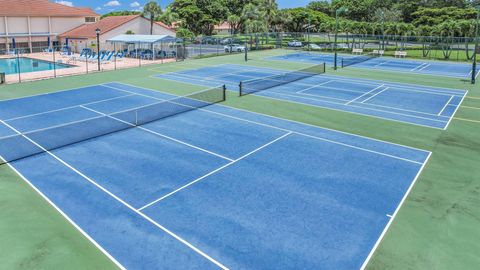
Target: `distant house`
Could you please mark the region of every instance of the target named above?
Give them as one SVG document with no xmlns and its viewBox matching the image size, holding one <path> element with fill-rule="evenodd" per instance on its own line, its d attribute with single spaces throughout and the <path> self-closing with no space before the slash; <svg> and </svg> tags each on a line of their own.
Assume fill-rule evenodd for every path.
<svg viewBox="0 0 480 270">
<path fill-rule="evenodd" d="M 229 23 L 228 22 L 224 22 L 222 23 L 214 26 L 214 34 L 225 35 L 233 34 L 232 33 L 232 29 Z"/>
<path fill-rule="evenodd" d="M 0 51 L 8 50 L 12 49 L 14 42 L 16 47 L 32 52 L 41 50 L 41 47 L 45 48 L 51 46 L 59 45 L 57 36 L 61 33 L 84 24 L 95 23 L 101 16 L 89 8 L 85 8 L 71 7 L 51 2 L 47 0 L 0 0 Z"/>
<path fill-rule="evenodd" d="M 132 33 L 139 35 L 146 35 L 150 34 L 150 20 L 147 19 L 139 15 L 128 15 L 126 16 L 113 16 L 107 17 L 95 23 L 80 26 L 69 31 L 63 33 L 59 35 L 60 39 L 65 42 L 68 37 L 69 46 L 78 52 L 85 48 L 90 48 L 96 45 L 96 30 L 97 28 L 101 30 L 100 35 L 100 44 L 104 43 L 111 38 L 121 34 Z M 160 22 L 154 22 L 153 33 L 155 35 L 165 35 L 174 36 L 176 35 L 175 30 Z"/>
</svg>

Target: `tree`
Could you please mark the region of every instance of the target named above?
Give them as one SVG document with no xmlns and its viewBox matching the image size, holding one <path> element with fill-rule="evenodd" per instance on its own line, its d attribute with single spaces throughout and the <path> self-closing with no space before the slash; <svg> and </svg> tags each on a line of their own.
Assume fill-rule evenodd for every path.
<svg viewBox="0 0 480 270">
<path fill-rule="evenodd" d="M 170 6 L 168 6 L 165 10 L 157 19 L 167 25 L 171 25 L 179 20 L 178 14 L 177 14 L 174 12 L 172 10 Z"/>
<path fill-rule="evenodd" d="M 112 16 L 121 16 L 134 15 L 138 15 L 142 14 L 141 12 L 137 11 L 113 11 L 115 12 L 110 12 L 105 14 L 101 16 L 101 19 Z"/>
<path fill-rule="evenodd" d="M 333 16 L 334 14 L 334 12 L 331 3 L 327 1 L 323 0 L 321 1 L 316 1 L 310 2 L 307 6 L 307 8 L 329 15 Z"/>
<path fill-rule="evenodd" d="M 193 33 L 189 30 L 185 28 L 179 28 L 178 30 L 177 28 L 176 35 L 179 39 L 180 38 L 190 39 L 195 37 L 194 33 Z"/>
<path fill-rule="evenodd" d="M 349 10 L 344 14 L 347 19 L 358 21 L 366 21 L 370 20 L 371 15 L 372 11 L 376 9 L 375 5 L 374 7 L 375 0 L 332 0 L 332 7 L 335 11 L 343 6 Z"/>
<path fill-rule="evenodd" d="M 226 0 L 176 0 L 171 4 L 172 12 L 177 13 L 181 22 L 181 26 L 187 28 L 196 35 L 202 34 L 207 35 L 212 35 L 215 25 L 221 23 L 227 19 L 228 10 L 226 6 Z"/>
<path fill-rule="evenodd" d="M 372 21 L 377 22 L 382 22 L 383 19 L 384 21 L 385 22 L 401 22 L 402 18 L 402 14 L 399 10 L 383 8 L 380 8 L 376 9 L 372 18 Z"/>
<path fill-rule="evenodd" d="M 145 17 L 149 17 L 150 23 L 150 35 L 154 34 L 153 33 L 153 27 L 156 17 L 160 15 L 162 11 L 161 8 L 156 1 L 149 1 L 144 7 L 144 11 L 143 13 Z"/>
<path fill-rule="evenodd" d="M 315 11 L 311 9 L 305 8 L 293 8 L 291 9 L 284 9 L 283 11 L 289 16 L 290 20 L 286 22 L 285 27 L 287 31 L 294 32 L 302 32 L 306 31 L 306 27 L 310 24 L 314 30 L 316 29 L 318 30 L 323 23 L 334 20 L 334 19 L 321 12 Z"/>
<path fill-rule="evenodd" d="M 239 32 L 241 24 L 241 17 L 237 15 L 233 14 L 227 17 L 227 22 L 232 30 L 232 33 L 230 34 L 235 34 Z"/>
<path fill-rule="evenodd" d="M 268 31 L 272 29 L 272 23 L 276 13 L 278 9 L 278 6 L 275 0 L 262 0 L 262 2 L 260 4 L 260 9 L 265 17 L 265 20 L 268 27 Z"/>
</svg>

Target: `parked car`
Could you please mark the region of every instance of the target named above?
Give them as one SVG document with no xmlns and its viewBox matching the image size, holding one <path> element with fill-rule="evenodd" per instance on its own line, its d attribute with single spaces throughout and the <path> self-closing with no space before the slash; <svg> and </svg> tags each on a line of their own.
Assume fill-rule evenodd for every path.
<svg viewBox="0 0 480 270">
<path fill-rule="evenodd" d="M 289 47 L 301 47 L 303 46 L 302 42 L 301 42 L 297 40 L 291 40 L 293 41 L 289 41 L 288 44 Z"/>
<path fill-rule="evenodd" d="M 223 38 L 225 39 L 220 40 L 220 44 L 224 45 L 231 44 L 237 42 L 238 42 L 238 41 L 232 38 Z"/>
<path fill-rule="evenodd" d="M 312 43 L 308 44 L 305 46 L 305 48 L 315 50 L 321 50 L 322 48 L 322 47 L 316 44 Z"/>
<path fill-rule="evenodd" d="M 238 44 L 232 44 L 224 46 L 225 52 L 229 53 L 232 52 L 244 52 L 246 49 L 246 47 L 242 45 Z"/>
</svg>

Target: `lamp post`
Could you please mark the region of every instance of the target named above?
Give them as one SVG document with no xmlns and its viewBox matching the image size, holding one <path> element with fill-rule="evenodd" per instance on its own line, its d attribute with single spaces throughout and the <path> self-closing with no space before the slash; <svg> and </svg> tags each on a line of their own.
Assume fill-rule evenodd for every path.
<svg viewBox="0 0 480 270">
<path fill-rule="evenodd" d="M 98 71 L 100 71 L 100 42 L 99 38 L 101 31 L 98 27 L 95 31 L 96 32 L 97 44 L 97 57 L 98 67 Z"/>
<path fill-rule="evenodd" d="M 477 51 L 479 43 L 478 38 L 479 27 L 480 11 L 480 6 L 478 6 L 476 7 L 477 15 L 475 23 L 475 42 L 473 58 L 472 69 L 471 80 L 471 84 L 475 84 L 476 80 L 477 67 L 476 62 L 477 61 L 476 59 Z"/>
<path fill-rule="evenodd" d="M 348 11 L 348 9 L 344 7 L 340 7 L 342 8 L 337 9 L 335 13 L 336 24 L 335 27 L 334 46 L 334 70 L 337 70 L 337 43 L 338 29 L 339 25 L 338 16 L 342 13 Z"/>
<path fill-rule="evenodd" d="M 385 14 L 383 10 L 381 12 L 381 24 L 382 38 L 382 42 L 381 49 L 384 50 L 385 50 L 385 33 L 384 28 L 385 18 Z"/>
</svg>

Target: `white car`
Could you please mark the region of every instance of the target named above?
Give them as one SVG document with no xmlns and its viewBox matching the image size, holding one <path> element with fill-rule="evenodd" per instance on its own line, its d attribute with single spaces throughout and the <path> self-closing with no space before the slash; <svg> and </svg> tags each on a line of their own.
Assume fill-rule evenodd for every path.
<svg viewBox="0 0 480 270">
<path fill-rule="evenodd" d="M 246 47 L 239 44 L 232 44 L 224 46 L 225 52 L 229 53 L 232 52 L 244 52 L 246 48 Z"/>
<path fill-rule="evenodd" d="M 289 47 L 301 47 L 303 46 L 302 42 L 301 42 L 297 40 L 291 40 L 293 41 L 289 41 L 288 44 Z"/>
</svg>

